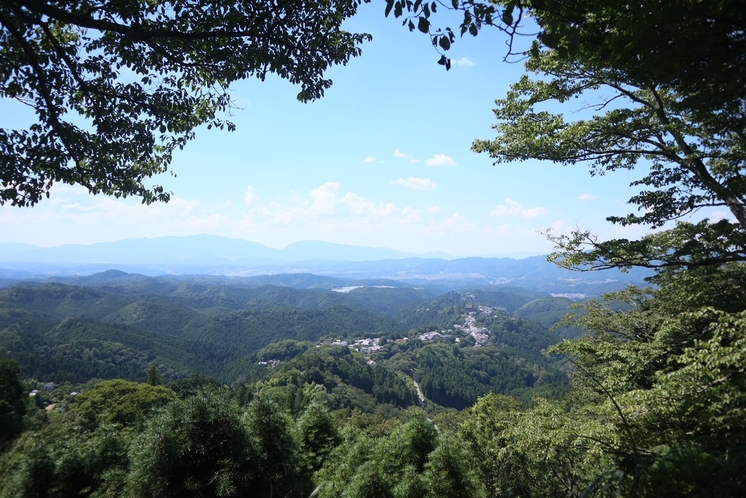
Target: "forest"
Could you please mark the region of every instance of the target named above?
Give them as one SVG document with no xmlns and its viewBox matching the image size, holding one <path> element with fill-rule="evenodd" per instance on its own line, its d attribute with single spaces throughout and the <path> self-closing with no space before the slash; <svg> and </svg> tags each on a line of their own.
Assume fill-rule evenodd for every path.
<svg viewBox="0 0 746 498">
<path fill-rule="evenodd" d="M 371 497 L 742 496 L 746 481 L 746 18 L 740 0 L 630 3 L 626 0 L 519 0 L 431 2 L 387 0 L 384 13 L 429 38 L 447 72 L 453 62 L 444 54 L 462 37 L 495 28 L 505 36 L 504 60 L 518 57 L 527 71 L 494 102 L 494 138 L 474 140 L 471 149 L 502 165 L 534 160 L 587 168 L 593 177 L 624 173 L 634 190 L 622 213 L 608 214 L 617 236 L 603 237 L 581 227 L 546 233 L 557 249 L 548 258 L 561 267 L 581 271 L 648 269 L 647 286 L 628 288 L 576 303 L 543 293 L 490 286 L 444 293 L 416 287 L 360 288 L 345 294 L 314 288 L 216 283 L 208 278 L 180 281 L 116 274 L 93 279 L 93 284 L 48 281 L 13 284 L 0 292 L 0 496 L 216 496 Z M 288 2 L 80 2 L 57 6 L 32 0 L 0 4 L 0 94 L 34 108 L 38 119 L 30 128 L 0 132 L 0 203 L 28 207 L 44 201 L 60 183 L 80 185 L 92 194 L 135 195 L 146 203 L 170 201 L 171 194 L 148 179 L 167 170 L 174 152 L 186 146 L 199 126 L 234 129 L 219 113 L 231 111 L 230 83 L 271 73 L 300 86 L 300 101 L 319 99 L 332 84 L 324 71 L 358 56 L 369 34 L 346 32 L 343 22 L 355 15 L 360 1 Z M 121 66 L 143 76 L 143 85 L 118 79 Z M 69 118 L 76 113 L 93 121 L 90 129 L 79 128 Z M 442 10 L 455 10 L 458 25 L 447 24 Z M 531 46 L 516 53 L 518 40 L 528 38 Z"/>
<path fill-rule="evenodd" d="M 412 472 L 411 493 L 426 489 L 428 461 L 445 458 L 458 468 L 448 479 L 471 479 L 463 492 L 482 489 L 464 457 L 466 449 L 453 432 L 468 408 L 486 395 L 500 394 L 517 409 L 535 405 L 534 395 L 558 401 L 570 388 L 566 362 L 542 354 L 560 336 L 508 309 L 527 311 L 526 304 L 553 301 L 545 294 L 521 289 L 479 289 L 463 294 L 451 292 L 442 295 L 406 286 L 361 287 L 346 293 L 315 289 L 306 280 L 294 288 L 272 285 L 246 286 L 182 278 L 177 285 L 165 285 L 160 279 L 120 273 L 86 279 L 90 285 L 32 282 L 14 285 L 0 290 L 3 406 L 2 496 L 156 496 L 308 495 L 324 481 L 320 494 L 337 495 L 336 487 L 350 485 L 338 467 L 388 451 L 404 451 L 378 471 Z M 469 316 L 490 339 L 480 345 L 465 327 Z M 349 468 L 365 481 L 359 485 L 380 487 L 375 474 Z M 569 307 L 563 298 L 556 305 Z"/>
<path fill-rule="evenodd" d="M 121 274 L 103 286 L 32 282 L 0 290 L 2 364 L 2 496 L 308 496 L 314 491 L 321 496 L 551 496 L 655 494 L 659 486 L 677 484 L 676 493 L 697 495 L 703 481 L 720 496 L 737 496 L 742 484 L 740 443 L 732 428 L 741 421 L 736 365 L 743 353 L 743 344 L 732 336 L 740 324 L 712 306 L 699 314 L 681 312 L 693 299 L 736 309 L 744 301 L 735 293 L 729 301 L 722 300 L 722 281 L 712 280 L 712 288 L 678 276 L 655 289 L 635 289 L 577 303 L 532 291 L 495 287 L 433 296 L 413 288 L 358 288 L 346 294 L 303 287 L 217 285 L 196 277 L 169 288 L 156 278 Z M 701 324 L 710 322 L 713 338 L 682 345 L 682 330 L 696 335 Z M 489 338 L 479 345 L 469 324 Z"/>
</svg>

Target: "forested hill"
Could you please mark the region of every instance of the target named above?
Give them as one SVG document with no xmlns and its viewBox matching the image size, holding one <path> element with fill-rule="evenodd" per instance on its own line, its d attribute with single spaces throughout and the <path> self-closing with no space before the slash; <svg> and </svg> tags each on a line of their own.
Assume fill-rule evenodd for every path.
<svg viewBox="0 0 746 498">
<path fill-rule="evenodd" d="M 214 376 L 224 380 L 224 364 L 256 351 L 270 342 L 285 338 L 316 340 L 328 334 L 401 333 L 404 329 L 393 320 L 379 313 L 351 308 L 333 301 L 324 306 L 322 301 L 313 301 L 314 307 L 303 308 L 277 304 L 239 310 L 213 306 L 216 302 L 225 303 L 224 297 L 169 298 L 149 295 L 117 295 L 103 290 L 56 284 L 14 287 L 0 293 L 0 347 L 19 360 L 26 376 L 80 382 L 96 377 L 116 377 L 142 379 L 148 365 L 155 362 L 164 366 L 171 376 L 185 376 L 195 373 Z M 328 292 L 322 297 L 334 297 L 335 293 Z M 197 304 L 190 307 L 185 302 Z"/>
<path fill-rule="evenodd" d="M 460 334 L 463 346 L 474 347 L 474 339 L 469 333 L 453 327 L 463 326 L 466 306 L 490 306 L 509 312 L 535 300 L 552 299 L 545 294 L 520 289 L 482 290 L 460 294 L 453 292 L 437 296 L 430 290 L 375 281 L 345 288 L 343 292 L 317 288 L 282 287 L 275 285 L 247 285 L 243 280 L 236 285 L 212 277 L 180 278 L 153 278 L 113 271 L 75 280 L 82 286 L 59 283 L 31 283 L 13 286 L 0 290 L 0 350 L 20 363 L 24 377 L 57 382 L 83 383 L 91 379 L 123 378 L 143 381 L 149 365 L 157 365 L 164 379 L 179 379 L 195 374 L 211 376 L 230 385 L 238 378 L 255 376 L 256 353 L 275 341 L 288 340 L 317 343 L 348 338 L 385 337 L 393 341 L 406 336 L 416 337 L 430 330 L 450 330 L 450 343 Z M 535 362 L 542 356 L 536 353 L 558 339 L 537 325 L 523 328 L 527 335 L 541 338 L 541 345 L 502 351 Z M 471 388 L 468 401 L 495 388 L 492 381 L 484 381 L 484 386 Z M 309 275 L 297 275 L 286 279 L 306 285 L 325 281 Z M 462 406 L 467 401 L 449 402 L 445 405 Z M 427 375 L 418 378 L 429 385 Z M 402 359 L 394 369 L 402 369 Z"/>
<path fill-rule="evenodd" d="M 0 291 L 0 380 L 14 395 L 3 416 L 0 437 L 0 496 L 47 495 L 50 488 L 59 496 L 111 494 L 120 497 L 129 486 L 141 486 L 133 496 L 159 495 L 143 489 L 162 484 L 175 491 L 168 496 L 192 496 L 191 486 L 209 472 L 257 475 L 243 490 L 250 496 L 263 478 L 269 495 L 309 496 L 314 472 L 332 472 L 355 460 L 345 453 L 358 440 L 364 456 L 371 450 L 392 461 L 392 469 L 411 464 L 410 453 L 417 456 L 419 470 L 443 475 L 435 466 L 440 462 L 457 475 L 471 472 L 466 452 L 451 445 L 445 432 L 483 396 L 502 395 L 515 408 L 532 406 L 539 399 L 560 399 L 570 387 L 565 363 L 542 352 L 559 339 L 557 334 L 530 320 L 531 302 L 541 311 L 568 301 L 521 289 L 484 289 L 435 295 L 423 289 L 372 282 L 335 290 L 304 289 L 271 285 L 228 285 L 208 279 L 154 279 L 112 273 L 88 277 L 86 282 L 15 285 Z M 148 476 L 167 467 L 179 470 L 175 479 Z M 209 487 L 204 497 L 223 493 Z M 319 477 L 328 483 L 337 477 Z"/>
</svg>

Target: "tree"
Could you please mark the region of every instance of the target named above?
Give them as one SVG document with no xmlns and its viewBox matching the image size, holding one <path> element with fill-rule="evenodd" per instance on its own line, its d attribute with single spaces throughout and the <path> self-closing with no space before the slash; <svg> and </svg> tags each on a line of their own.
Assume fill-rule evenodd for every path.
<svg viewBox="0 0 746 498">
<path fill-rule="evenodd" d="M 513 398 L 491 394 L 482 398 L 470 409 L 461 429 L 463 439 L 471 449 L 474 467 L 488 491 L 489 496 L 578 496 L 597 474 L 604 470 L 609 458 L 600 451 L 599 439 L 608 437 L 608 422 L 599 420 L 593 412 L 582 405 L 567 407 L 538 398 L 534 407 L 527 411 L 521 411 Z"/>
<path fill-rule="evenodd" d="M 340 443 L 341 439 L 327 406 L 315 400 L 305 410 L 297 422 L 296 427 L 297 438 L 302 456 L 306 459 L 308 468 L 313 471 L 318 471 L 322 466 L 331 451 Z"/>
<path fill-rule="evenodd" d="M 686 0 L 629 3 L 623 0 L 507 0 L 489 3 L 454 0 L 452 7 L 465 13 L 460 32 L 476 35 L 484 25 L 498 26 L 512 37 L 520 33 L 523 14 L 529 14 L 540 26 L 531 50 L 525 54 L 527 69 L 539 78 L 524 76 L 496 106 L 496 139 L 475 141 L 472 150 L 488 153 L 498 164 L 538 158 L 564 165 L 588 164 L 593 176 L 620 169 L 643 171 L 632 184 L 641 191 L 630 199 L 635 212 L 607 218 L 613 223 L 646 225 L 659 230 L 637 240 L 620 239 L 601 242 L 589 232 L 579 229 L 569 236 L 553 237 L 559 248 L 552 258 L 564 267 L 583 270 L 639 266 L 656 268 L 656 290 L 631 289 L 608 298 L 622 300 L 630 309 L 622 311 L 600 302 L 590 303 L 578 321 L 588 332 L 582 340 L 564 342 L 553 351 L 567 354 L 575 364 L 574 388 L 567 401 L 580 416 L 568 417 L 543 401 L 527 413 L 498 417 L 511 422 L 496 430 L 499 437 L 476 446 L 482 455 L 495 454 L 501 467 L 486 465 L 483 471 L 494 491 L 513 487 L 520 494 L 539 494 L 529 488 L 542 477 L 550 478 L 541 488 L 564 487 L 566 492 L 652 496 L 667 488 L 672 494 L 737 496 L 744 485 L 741 468 L 745 453 L 743 415 L 746 404 L 745 366 L 744 277 L 746 273 L 746 108 L 746 15 L 737 1 L 701 2 Z M 420 2 L 389 1 L 397 16 L 418 27 L 445 51 L 455 39 L 451 30 L 430 32 L 431 7 Z M 734 220 L 681 222 L 683 218 L 704 208 L 727 208 Z M 585 102 L 583 119 L 567 120 L 563 114 L 546 111 L 550 104 L 567 106 L 571 102 Z M 510 481 L 500 479 L 513 464 L 525 477 Z M 546 439 L 532 449 L 537 433 Z"/>
<path fill-rule="evenodd" d="M 253 480 L 257 479 L 256 456 L 245 424 L 241 421 L 239 411 L 224 395 L 207 393 L 203 391 L 184 401 L 176 401 L 168 405 L 163 412 L 150 421 L 137 444 L 133 448 L 130 482 L 132 495 L 165 497 L 190 496 L 244 496 L 249 493 Z"/>
<path fill-rule="evenodd" d="M 93 389 L 79 394 L 72 410 L 95 426 L 104 422 L 119 424 L 126 427 L 142 427 L 153 411 L 176 399 L 176 394 L 166 387 L 126 381 L 126 380 L 117 379 L 99 382 Z"/>
<path fill-rule="evenodd" d="M 464 13 L 459 31 L 476 36 L 484 26 L 494 26 L 510 35 L 506 57 L 513 55 L 513 38 L 530 33 L 521 23 L 528 14 L 539 26 L 525 67 L 543 78 L 536 81 L 526 76 L 513 86 L 507 97 L 497 101 L 497 139 L 475 141 L 473 150 L 488 153 L 499 163 L 533 159 L 548 160 L 563 164 L 589 163 L 592 175 L 649 164 L 650 171 L 631 184 L 643 190 L 629 201 L 643 212 L 608 218 L 616 224 L 647 224 L 657 228 L 705 207 L 726 207 L 738 223 L 685 224 L 661 237 L 648 237 L 631 244 L 624 240 L 601 244 L 588 232 L 579 230 L 568 238 L 554 238 L 563 254 L 554 259 L 567 267 L 596 269 L 610 267 L 704 265 L 746 260 L 746 184 L 743 173 L 746 163 L 746 63 L 745 15 L 735 0 L 703 3 L 690 0 L 631 4 L 623 0 L 602 1 L 506 0 L 495 2 L 455 0 L 447 7 Z M 386 7 L 413 29 L 429 33 L 434 45 L 445 51 L 456 38 L 450 28 L 432 31 L 431 22 L 437 3 L 389 0 Z M 587 111 L 595 114 L 589 119 L 568 122 L 563 115 L 537 110 L 541 104 L 552 101 L 565 104 L 580 97 L 596 99 Z"/>
<path fill-rule="evenodd" d="M 663 487 L 673 494 L 739 496 L 745 482 L 741 468 L 746 454 L 746 348 L 746 314 L 743 297 L 745 287 L 741 285 L 734 300 L 723 297 L 723 291 L 734 282 L 743 282 L 746 271 L 743 264 L 730 266 L 719 274 L 698 274 L 704 267 L 667 276 L 659 289 L 643 291 L 632 288 L 607 296 L 607 302 L 591 301 L 583 305 L 587 313 L 566 318 L 586 328 L 587 333 L 583 338 L 558 344 L 551 350 L 569 355 L 575 366 L 573 399 L 585 405 L 586 419 L 598 417 L 606 421 L 607 433 L 592 435 L 611 467 L 589 485 L 588 491 L 611 487 L 620 490 L 623 495 L 655 496 Z M 626 311 L 609 304 L 613 299 L 626 304 Z M 585 438 L 593 434 L 580 432 Z"/>
<path fill-rule="evenodd" d="M 415 413 L 412 421 L 381 434 L 372 434 L 363 427 L 356 427 L 353 420 L 343 430 L 343 442 L 333 451 L 321 470 L 316 475 L 319 486 L 319 496 L 393 497 L 401 498 L 453 496 L 486 496 L 473 469 L 474 463 L 467 449 L 452 436 L 441 437 L 431 422 L 426 419 L 423 413 Z"/>
<path fill-rule="evenodd" d="M 736 222 L 681 224 L 674 230 L 633 242 L 619 240 L 600 244 L 589 232 L 579 230 L 571 237 L 554 238 L 565 255 L 558 259 L 567 266 L 596 268 L 640 266 L 661 267 L 681 265 L 705 265 L 746 260 L 746 184 L 743 174 L 746 163 L 746 135 L 736 126 L 724 134 L 721 118 L 701 119 L 698 113 L 684 108 L 684 96 L 656 85 L 638 85 L 615 68 L 604 67 L 591 57 L 564 58 L 558 51 L 548 50 L 532 54 L 526 65 L 528 69 L 550 79 L 533 80 L 526 76 L 512 86 L 506 98 L 497 101 L 496 115 L 498 136 L 492 140 L 477 140 L 472 150 L 488 153 L 499 163 L 531 159 L 548 160 L 565 165 L 588 162 L 593 175 L 621 169 L 633 169 L 643 162 L 650 167 L 648 173 L 631 184 L 643 190 L 629 200 L 642 212 L 606 218 L 611 222 L 624 225 L 644 224 L 659 228 L 705 207 L 724 207 L 730 210 Z M 587 99 L 590 91 L 597 97 L 592 118 L 568 122 L 562 115 L 536 109 L 544 102 L 553 101 L 563 103 L 582 96 Z"/>
<path fill-rule="evenodd" d="M 148 376 L 147 383 L 153 386 L 156 386 L 161 384 L 160 374 L 159 373 L 158 368 L 155 364 L 151 364 L 151 366 L 146 370 L 147 378 Z"/>
<path fill-rule="evenodd" d="M 416 29 L 430 35 L 433 45 L 446 52 L 457 39 L 451 27 L 435 28 L 433 23 L 439 8 L 457 11 L 463 16 L 458 31 L 475 36 L 486 27 L 499 29 L 507 35 L 505 59 L 524 56 L 522 51 L 516 52 L 513 43 L 516 38 L 533 38 L 539 47 L 557 50 L 562 57 L 576 58 L 579 54 L 592 55 L 606 67 L 615 69 L 637 84 L 646 85 L 654 84 L 683 95 L 685 107 L 708 115 L 710 109 L 719 108 L 740 114 L 740 104 L 746 96 L 746 67 L 743 63 L 746 50 L 746 39 L 743 35 L 746 18 L 739 0 L 723 0 L 716 2 L 701 2 L 694 0 L 679 0 L 629 3 L 625 0 L 454 0 L 445 3 L 404 0 L 387 0 L 386 16 L 393 12 L 412 32 Z M 527 16 L 532 22 L 525 24 Z"/>
<path fill-rule="evenodd" d="M 38 119 L 28 130 L 0 129 L 0 203 L 26 207 L 41 201 L 55 182 L 84 185 L 91 193 L 142 197 L 143 202 L 167 201 L 170 195 L 160 186 L 145 186 L 145 179 L 167 170 L 175 150 L 183 148 L 200 125 L 232 130 L 234 125 L 217 114 L 233 108 L 228 89 L 232 82 L 254 76 L 264 79 L 270 72 L 301 86 L 299 101 L 318 99 L 333 83 L 323 75 L 331 65 L 344 64 L 360 53 L 359 45 L 371 36 L 344 31 L 340 24 L 356 12 L 359 0 L 263 1 L 186 0 L 102 2 L 79 0 L 51 3 L 38 0 L 11 0 L 0 5 L 0 97 L 14 99 L 34 109 Z"/>
<path fill-rule="evenodd" d="M 16 361 L 6 358 L 0 358 L 0 451 L 5 444 L 17 436 L 22 431 L 22 420 L 26 410 L 26 398 L 23 391 L 23 386 L 19 379 L 20 370 Z"/>
</svg>

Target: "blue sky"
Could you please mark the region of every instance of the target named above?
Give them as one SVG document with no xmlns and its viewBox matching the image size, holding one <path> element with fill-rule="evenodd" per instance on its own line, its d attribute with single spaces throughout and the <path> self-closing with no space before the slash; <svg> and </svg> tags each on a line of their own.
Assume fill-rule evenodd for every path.
<svg viewBox="0 0 746 498">
<path fill-rule="evenodd" d="M 523 72 L 522 64 L 504 64 L 504 38 L 496 31 L 459 39 L 448 54 L 455 62 L 449 72 L 435 62 L 440 58 L 425 35 L 405 29 L 398 20 L 384 18 L 382 4 L 364 5 L 358 16 L 348 22 L 348 30 L 371 32 L 373 41 L 364 45 L 362 56 L 328 73 L 335 83 L 322 100 L 306 104 L 296 101 L 297 88 L 277 78 L 239 82 L 232 87 L 232 97 L 242 108 L 231 117 L 238 129 L 233 133 L 199 129 L 195 140 L 175 156 L 171 169 L 177 176 L 165 175 L 154 180 L 174 193 L 171 203 L 143 207 L 136 199 L 125 200 L 88 195 L 82 188 L 60 185 L 52 189 L 51 198 L 32 208 L 0 207 L 0 242 L 22 242 L 44 246 L 111 241 L 127 238 L 208 233 L 255 241 L 278 249 L 296 241 L 314 239 L 347 244 L 386 247 L 417 253 L 441 251 L 457 256 L 535 254 L 550 252 L 551 245 L 540 232 L 552 226 L 559 233 L 576 224 L 605 236 L 639 236 L 645 229 L 613 227 L 604 221 L 607 215 L 628 213 L 625 202 L 633 193 L 627 186 L 637 175 L 626 172 L 591 178 L 585 166 L 567 167 L 535 162 L 493 166 L 490 157 L 469 152 L 473 139 L 492 137 L 492 105 Z M 18 105 L 0 101 L 3 127 L 29 120 Z"/>
</svg>

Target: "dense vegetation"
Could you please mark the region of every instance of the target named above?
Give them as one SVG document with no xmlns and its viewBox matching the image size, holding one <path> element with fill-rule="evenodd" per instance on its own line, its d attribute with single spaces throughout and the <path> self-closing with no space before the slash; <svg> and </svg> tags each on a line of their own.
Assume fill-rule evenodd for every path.
<svg viewBox="0 0 746 498">
<path fill-rule="evenodd" d="M 557 238 L 556 262 L 577 269 L 652 267 L 651 289 L 630 288 L 585 303 L 561 324 L 583 330 L 583 336 L 550 346 L 570 364 L 539 355 L 553 341 L 531 316 L 548 325 L 564 304 L 547 298 L 499 300 L 498 293 L 483 290 L 393 303 L 413 293 L 403 290 L 389 303 L 351 305 L 355 298 L 265 289 L 280 306 L 236 298 L 246 291 L 196 286 L 187 291 L 139 293 L 58 285 L 12 287 L 0 295 L 2 347 L 12 359 L 0 359 L 0 496 L 343 496 L 366 497 L 507 496 L 742 496 L 746 483 L 746 188 L 744 177 L 744 11 L 737 2 L 534 1 L 501 0 L 496 2 L 453 1 L 453 8 L 465 11 L 462 33 L 496 25 L 516 36 L 523 14 L 533 15 L 541 33 L 526 57 L 526 68 L 539 77 L 524 76 L 497 105 L 497 138 L 475 142 L 474 148 L 501 162 L 541 158 L 563 164 L 589 163 L 593 173 L 645 167 L 633 185 L 642 188 L 629 202 L 640 210 L 608 220 L 621 225 L 641 224 L 660 229 L 637 240 L 600 240 L 583 229 Z M 119 379 L 24 392 L 41 384 L 23 378 L 26 367 L 44 355 L 85 380 L 93 371 L 147 377 L 148 384 Z M 591 108 L 594 117 L 570 122 L 545 110 L 544 102 L 567 103 L 601 89 L 607 94 Z M 386 11 L 428 33 L 435 3 L 388 0 Z M 728 209 L 725 219 L 681 222 L 681 217 L 714 207 Z M 450 29 L 432 34 L 433 42 L 446 51 L 456 37 Z M 178 377 L 212 369 L 232 386 L 204 377 Z M 354 351 L 342 339 L 377 338 L 375 352 L 369 341 Z M 366 301 L 386 293 L 364 292 Z"/>
<path fill-rule="evenodd" d="M 80 383 L 93 379 L 120 378 L 144 382 L 146 368 L 156 363 L 163 379 L 174 380 L 195 374 L 211 376 L 230 385 L 243 377 L 253 378 L 259 351 L 271 343 L 287 339 L 316 342 L 323 338 L 386 337 L 393 339 L 421 331 L 446 329 L 463 320 L 464 305 L 475 297 L 451 293 L 430 300 L 427 292 L 407 287 L 364 287 L 345 293 L 314 288 L 302 289 L 270 285 L 248 286 L 200 282 L 200 278 L 175 282 L 110 272 L 91 278 L 87 286 L 52 283 L 18 285 L 0 290 L 0 347 L 5 354 L 19 361 L 25 378 Z M 537 356 L 537 351 L 556 341 L 540 329 L 527 329 L 527 334 L 543 336 L 539 344 L 531 344 L 522 354 Z M 521 298 L 504 293 L 505 305 L 524 303 L 542 294 L 524 291 Z M 385 350 L 398 350 L 402 348 L 392 343 Z M 504 344 L 514 344 L 516 339 L 505 339 Z M 471 395 L 466 398 L 474 402 L 477 396 Z M 468 343 L 469 334 L 461 334 Z"/>
<path fill-rule="evenodd" d="M 533 404 L 532 391 L 557 399 L 568 387 L 562 365 L 542 355 L 541 350 L 556 342 L 556 335 L 507 311 L 544 295 L 528 292 L 493 294 L 480 313 L 477 295 L 451 293 L 435 298 L 406 287 L 362 288 L 343 294 L 326 290 L 221 285 L 188 279 L 172 286 L 154 279 L 106 273 L 82 286 L 54 283 L 12 286 L 0 292 L 0 346 L 7 356 L 0 365 L 2 388 L 2 496 L 130 495 L 135 496 L 308 495 L 317 485 L 317 475 L 330 483 L 319 492 L 331 497 L 339 486 L 358 486 L 335 473 L 361 459 L 398 450 L 392 461 L 372 473 L 358 469 L 363 488 L 384 478 L 391 483 L 413 470 L 411 488 L 437 496 L 442 486 L 455 490 L 464 479 L 471 479 L 463 491 L 480 489 L 462 441 L 438 434 L 427 414 L 449 427 L 457 410 L 465 409 L 487 393 L 511 394 L 525 406 Z M 468 316 L 491 337 L 481 347 L 464 327 Z M 424 489 L 443 472 L 456 472 L 430 491 Z M 422 341 L 421 334 L 438 331 L 437 335 Z M 351 309 L 356 301 L 365 302 L 364 309 Z M 110 285 L 113 275 L 120 285 Z"/>
<path fill-rule="evenodd" d="M 144 380 L 144 370 L 153 361 L 162 366 L 165 378 L 175 378 L 195 373 L 214 376 L 225 381 L 225 364 L 239 359 L 274 341 L 284 338 L 315 340 L 327 335 L 375 333 L 396 334 L 405 330 L 391 318 L 366 310 L 354 310 L 337 300 L 340 293 L 266 286 L 255 289 L 181 285 L 178 295 L 154 295 L 120 292 L 115 288 L 95 288 L 54 284 L 16 286 L 0 291 L 0 347 L 22 363 L 25 376 L 39 379 L 53 377 L 55 381 L 83 382 L 92 378 L 121 378 Z M 289 301 L 296 307 L 286 306 Z"/>
<path fill-rule="evenodd" d="M 524 496 L 599 494 L 654 495 L 662 485 L 679 494 L 737 496 L 744 485 L 741 469 L 746 457 L 742 432 L 746 388 L 743 384 L 746 270 L 738 263 L 657 274 L 655 290 L 635 288 L 587 302 L 558 324 L 585 330 L 583 337 L 558 343 L 559 335 L 545 328 L 569 301 L 517 292 L 500 302 L 500 293 L 479 289 L 464 294 L 450 293 L 389 310 L 389 316 L 348 307 L 317 291 L 287 290 L 308 308 L 281 306 L 239 310 L 207 304 L 188 306 L 185 298 L 61 284 L 21 285 L 2 290 L 0 344 L 6 356 L 0 363 L 1 467 L 3 496 L 185 496 L 283 495 L 308 496 L 317 486 L 321 496 Z M 366 295 L 369 309 L 387 301 L 384 288 Z M 209 293 L 223 297 L 239 290 L 210 288 Z M 194 286 L 190 303 L 205 303 Z M 281 287 L 268 290 L 286 304 Z"/>
</svg>

